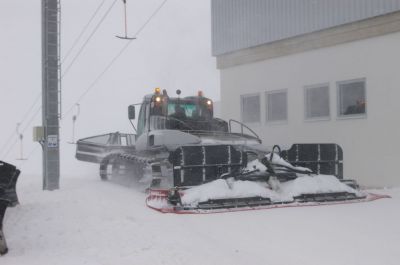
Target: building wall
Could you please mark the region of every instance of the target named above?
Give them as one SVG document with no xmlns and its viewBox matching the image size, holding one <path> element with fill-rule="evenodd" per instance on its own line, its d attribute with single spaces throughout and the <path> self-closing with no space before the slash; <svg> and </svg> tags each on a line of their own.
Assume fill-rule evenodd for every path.
<svg viewBox="0 0 400 265">
<path fill-rule="evenodd" d="M 333 27 L 358 21 L 386 14 L 400 10 L 400 0 L 250 0 L 212 0 L 212 43 L 213 55 L 219 55 L 229 53 L 238 50 L 293 37 Z"/>
<path fill-rule="evenodd" d="M 213 113 L 214 117 L 220 118 L 221 116 L 221 102 L 219 101 L 214 101 L 213 104 Z"/>
<path fill-rule="evenodd" d="M 217 56 L 217 68 L 221 69 L 231 67 L 237 65 L 274 58 L 326 47 L 333 46 L 349 42 L 375 37 L 400 31 L 400 12 L 392 12 L 392 13 L 338 26 L 323 30 L 281 40 L 256 46 Z"/>
<path fill-rule="evenodd" d="M 223 118 L 241 119 L 241 95 L 245 94 L 260 93 L 261 99 L 261 122 L 249 124 L 261 137 L 266 145 L 278 144 L 288 146 L 293 143 L 335 142 L 342 146 L 344 153 L 344 173 L 346 177 L 355 179 L 363 185 L 376 187 L 400 185 L 400 174 L 397 168 L 400 160 L 400 142 L 399 138 L 400 132 L 400 76 L 399 72 L 400 56 L 400 32 L 290 55 L 221 69 L 221 114 Z M 337 118 L 337 91 L 336 82 L 350 80 L 360 78 L 366 78 L 367 115 L 363 118 Z M 330 119 L 321 121 L 305 121 L 304 114 L 304 87 L 309 85 L 329 83 L 330 103 Z M 288 94 L 288 122 L 275 124 L 266 122 L 266 115 L 265 92 L 287 88 Z"/>
</svg>

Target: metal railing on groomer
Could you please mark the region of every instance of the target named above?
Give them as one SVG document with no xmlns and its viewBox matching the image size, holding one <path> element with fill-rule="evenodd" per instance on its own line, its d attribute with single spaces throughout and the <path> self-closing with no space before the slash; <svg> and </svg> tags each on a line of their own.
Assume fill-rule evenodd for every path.
<svg viewBox="0 0 400 265">
<path fill-rule="evenodd" d="M 192 128 L 190 124 L 175 118 L 160 116 L 152 116 L 150 119 L 150 130 L 158 130 L 169 129 L 167 122 L 171 121 L 175 121 L 179 123 L 182 127 L 180 131 L 200 136 L 220 136 L 229 137 L 237 139 L 243 138 L 256 140 L 261 143 L 261 140 L 257 134 L 251 129 L 242 123 L 238 121 L 234 120 L 229 120 L 229 126 L 228 131 L 212 130 L 201 130 Z M 231 123 L 235 123 L 241 126 L 240 132 L 232 132 L 231 128 Z M 210 121 L 195 121 L 200 124 L 203 123 L 207 123 Z M 244 131 L 245 128 L 251 134 L 246 134 Z"/>
<path fill-rule="evenodd" d="M 236 124 L 240 126 L 240 131 L 241 135 L 247 135 L 245 134 L 244 133 L 244 129 L 246 129 L 251 133 L 255 136 L 254 137 L 260 140 L 260 137 L 250 128 L 241 122 L 238 121 L 233 119 L 230 119 L 229 122 L 229 132 L 232 133 L 232 124 Z"/>
<path fill-rule="evenodd" d="M 256 136 L 249 135 L 244 133 L 225 132 L 219 131 L 205 131 L 195 130 L 191 131 L 187 130 L 188 131 L 182 130 L 183 132 L 187 132 L 194 135 L 202 136 L 206 136 L 223 137 L 226 139 L 232 138 L 232 140 L 239 140 L 245 138 L 250 140 L 254 140 L 261 143 L 261 140 Z"/>
</svg>

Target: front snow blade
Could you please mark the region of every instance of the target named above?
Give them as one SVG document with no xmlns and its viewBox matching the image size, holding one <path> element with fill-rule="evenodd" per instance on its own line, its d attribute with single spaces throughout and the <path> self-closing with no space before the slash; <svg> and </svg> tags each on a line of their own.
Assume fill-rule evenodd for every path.
<svg viewBox="0 0 400 265">
<path fill-rule="evenodd" d="M 365 199 L 367 195 L 363 196 L 357 196 L 356 194 L 347 192 L 333 192 L 335 193 L 330 193 L 310 194 L 303 194 L 299 196 L 295 196 L 294 199 L 297 202 L 305 203 L 308 202 L 326 202 L 345 201 L 361 199 Z"/>
<path fill-rule="evenodd" d="M 210 200 L 206 202 L 202 202 L 195 206 L 187 205 L 174 205 L 169 202 L 169 192 L 166 190 L 150 190 L 150 193 L 146 200 L 146 205 L 152 209 L 164 213 L 187 214 L 205 214 L 255 210 L 260 210 L 280 208 L 310 206 L 331 205 L 355 203 L 372 201 L 384 198 L 390 198 L 390 196 L 370 193 L 367 193 L 363 196 L 357 196 L 354 194 L 345 192 L 341 193 L 309 194 L 304 194 L 300 196 L 296 196 L 294 201 L 272 201 L 268 198 L 254 197 L 243 198 L 221 199 Z"/>
<path fill-rule="evenodd" d="M 271 205 L 272 203 L 270 199 L 269 198 L 255 197 L 249 197 L 247 198 L 241 198 L 225 199 L 221 199 L 207 200 L 209 201 L 199 203 L 196 209 L 203 210 L 225 209 L 237 208 L 246 207 L 256 207 L 260 206 Z"/>
</svg>

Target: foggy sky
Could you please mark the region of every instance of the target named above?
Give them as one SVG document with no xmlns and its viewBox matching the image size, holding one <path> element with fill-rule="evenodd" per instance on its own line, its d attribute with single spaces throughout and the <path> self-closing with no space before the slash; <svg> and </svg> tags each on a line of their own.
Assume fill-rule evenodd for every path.
<svg viewBox="0 0 400 265">
<path fill-rule="evenodd" d="M 215 100 L 219 99 L 219 78 L 214 59 L 211 55 L 211 34 L 210 1 L 200 0 L 169 0 L 163 8 L 100 81 L 86 96 L 81 102 L 81 111 L 77 121 L 76 138 L 81 138 L 98 134 L 118 131 L 125 132 L 133 132 L 127 118 L 127 105 L 140 102 L 146 93 L 151 93 L 155 87 L 166 88 L 172 95 L 176 89 L 181 89 L 184 96 L 192 94 L 200 89 L 204 91 L 205 95 Z M 4 142 L 11 137 L 12 144 L 17 139 L 15 133 L 16 123 L 20 121 L 41 90 L 41 0 L 36 0 L 0 1 L 0 30 L 1 34 L 0 49 L 0 111 L 1 115 L 0 148 L 6 144 L 6 150 L 12 145 Z M 118 52 L 126 42 L 114 36 L 123 34 L 123 1 L 118 1 L 109 15 L 65 77 L 62 86 L 62 100 L 63 112 L 70 108 Z M 102 0 L 62 0 L 62 55 L 68 50 L 101 1 Z M 74 159 L 75 146 L 66 143 L 72 138 L 72 113 L 61 120 L 61 174 L 97 174 L 98 165 L 87 165 Z M 128 0 L 128 28 L 130 33 L 135 33 L 160 4 L 162 0 Z M 42 152 L 38 147 L 27 162 L 15 160 L 19 155 L 19 145 L 16 144 L 9 155 L 0 159 L 16 164 L 22 169 L 23 173 L 41 175 Z M 41 125 L 41 112 L 24 132 L 24 155 L 28 155 L 38 143 L 32 142 L 32 126 Z M 107 0 L 96 18 L 69 60 L 71 59 L 114 0 Z M 40 106 L 40 102 L 33 109 L 30 115 Z M 64 68 L 70 63 L 67 59 Z M 27 126 L 26 121 L 20 128 Z M 28 115 L 27 121 L 32 118 Z"/>
</svg>

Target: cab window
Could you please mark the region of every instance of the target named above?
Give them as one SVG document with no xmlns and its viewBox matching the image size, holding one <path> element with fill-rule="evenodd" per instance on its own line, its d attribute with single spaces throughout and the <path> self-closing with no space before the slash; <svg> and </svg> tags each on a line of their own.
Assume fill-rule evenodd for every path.
<svg viewBox="0 0 400 265">
<path fill-rule="evenodd" d="M 147 104 L 142 104 L 141 107 L 139 114 L 139 117 L 137 127 L 137 136 L 140 136 L 144 131 L 146 123 L 146 118 L 145 120 L 146 114 L 146 108 Z"/>
<path fill-rule="evenodd" d="M 185 116 L 188 118 L 193 118 L 196 116 L 200 115 L 200 114 L 196 105 L 195 104 L 183 103 L 178 104 L 174 103 L 169 103 L 168 106 L 168 115 L 175 115 L 178 108 L 184 111 Z"/>
</svg>

